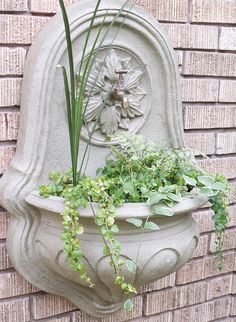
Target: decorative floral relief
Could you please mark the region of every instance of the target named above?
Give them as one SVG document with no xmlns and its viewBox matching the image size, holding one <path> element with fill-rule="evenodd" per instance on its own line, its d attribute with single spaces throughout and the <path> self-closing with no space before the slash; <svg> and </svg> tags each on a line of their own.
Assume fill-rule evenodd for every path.
<svg viewBox="0 0 236 322">
<path fill-rule="evenodd" d="M 103 60 L 97 59 L 95 62 L 87 82 L 85 94 L 85 105 L 84 122 L 90 133 L 96 130 L 100 130 L 102 134 L 109 135 L 114 134 L 119 128 L 125 130 L 129 130 L 129 120 L 143 115 L 140 105 L 141 105 L 141 101 L 146 94 L 146 92 L 139 87 L 143 72 L 139 68 L 132 69 L 131 64 L 132 57 L 123 58 L 119 57 L 115 50 L 111 48 Z M 128 100 L 129 104 L 128 108 L 124 108 L 121 101 L 116 100 L 113 95 L 115 86 L 117 85 L 119 78 L 115 71 L 121 69 L 129 70 L 127 74 L 123 76 L 124 93 Z"/>
</svg>

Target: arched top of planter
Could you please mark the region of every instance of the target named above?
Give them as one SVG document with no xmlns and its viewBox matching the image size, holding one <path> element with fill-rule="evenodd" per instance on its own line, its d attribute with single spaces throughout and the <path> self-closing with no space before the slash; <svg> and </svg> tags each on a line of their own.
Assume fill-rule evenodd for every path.
<svg viewBox="0 0 236 322">
<path fill-rule="evenodd" d="M 64 29 L 61 14 L 57 14 L 42 30 L 30 50 L 27 58 L 24 75 L 22 94 L 20 128 L 16 155 L 0 183 L 0 201 L 9 211 L 18 206 L 20 195 L 26 195 L 35 188 L 38 184 L 47 180 L 48 173 L 52 170 L 64 171 L 70 166 L 69 141 L 67 132 L 66 111 L 61 70 L 57 68 L 58 64 L 67 64 L 66 46 Z M 143 115 L 136 118 L 130 126 L 130 132 L 139 132 L 149 139 L 170 146 L 183 147 L 183 140 L 182 111 L 181 107 L 178 74 L 173 51 L 161 26 L 155 19 L 138 8 L 128 6 L 117 22 L 124 24 L 114 39 L 118 26 L 114 27 L 104 42 L 102 49 L 105 52 L 112 42 L 112 47 L 120 59 L 130 58 L 133 62 L 132 68 L 142 68 L 143 74 L 140 85 L 145 94 L 141 102 L 141 108 Z M 74 53 L 78 63 L 82 48 L 80 43 L 84 38 L 95 5 L 95 1 L 82 1 L 69 7 L 68 12 L 74 45 Z M 108 8 L 107 20 L 108 24 L 118 12 L 124 1 L 110 0 L 104 0 L 102 4 L 96 19 L 95 28 L 100 24 Z M 103 161 L 107 150 L 95 143 L 91 152 L 91 161 L 88 165 L 88 174 L 94 175 L 94 171 Z M 82 151 L 86 144 L 82 144 Z"/>
</svg>

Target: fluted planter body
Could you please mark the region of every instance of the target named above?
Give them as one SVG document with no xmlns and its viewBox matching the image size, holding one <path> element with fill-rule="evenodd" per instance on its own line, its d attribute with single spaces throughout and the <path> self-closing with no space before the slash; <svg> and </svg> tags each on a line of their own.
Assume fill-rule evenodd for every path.
<svg viewBox="0 0 236 322">
<path fill-rule="evenodd" d="M 187 198 L 173 207 L 174 213 L 172 217 L 152 215 L 146 203 L 127 203 L 117 209 L 117 216 L 116 221 L 120 230 L 116 237 L 121 243 L 123 260 L 129 259 L 137 262 L 138 269 L 136 274 L 131 273 L 124 265 L 122 271 L 127 282 L 131 282 L 138 288 L 144 285 L 155 281 L 177 270 L 185 264 L 192 255 L 198 240 L 198 233 L 196 224 L 191 215 L 191 211 L 199 207 L 207 201 L 206 197 L 200 196 L 193 198 Z M 35 246 L 38 256 L 38 261 L 46 263 L 55 273 L 63 276 L 77 285 L 79 292 L 75 297 L 70 296 L 71 300 L 79 307 L 87 311 L 86 307 L 81 306 L 81 296 L 83 296 L 90 313 L 98 317 L 113 312 L 123 306 L 124 296 L 120 288 L 114 284 L 114 270 L 109 263 L 109 256 L 103 256 L 103 250 L 104 244 L 94 220 L 93 214 L 90 207 L 79 209 L 84 232 L 80 237 L 87 272 L 95 284 L 94 288 L 90 288 L 80 278 L 79 273 L 71 270 L 63 252 L 63 242 L 60 237 L 63 231 L 60 213 L 64 208 L 63 199 L 58 197 L 42 198 L 35 192 L 25 199 L 28 203 L 39 209 L 40 219 L 37 231 L 35 235 Z M 158 225 L 161 229 L 155 231 L 147 230 L 142 233 L 141 229 L 127 222 L 127 218 L 137 218 L 145 220 L 150 215 L 150 220 Z M 95 204 L 93 209 L 97 209 L 99 205 Z"/>
</svg>

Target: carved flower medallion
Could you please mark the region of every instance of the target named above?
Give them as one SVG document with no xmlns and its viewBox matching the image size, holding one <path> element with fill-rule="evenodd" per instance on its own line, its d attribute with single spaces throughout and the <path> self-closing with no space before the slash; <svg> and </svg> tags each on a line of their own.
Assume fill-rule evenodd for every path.
<svg viewBox="0 0 236 322">
<path fill-rule="evenodd" d="M 146 93 L 141 87 L 141 82 L 144 72 L 139 68 L 132 68 L 132 57 L 120 57 L 117 53 L 115 49 L 110 49 L 106 54 L 103 60 L 99 59 L 95 61 L 87 82 L 86 87 L 84 103 L 85 108 L 84 117 L 84 123 L 89 133 L 97 131 L 106 136 L 112 135 L 118 131 L 118 129 L 129 131 L 130 120 L 143 116 L 144 112 L 141 107 L 141 102 Z M 123 77 L 123 86 L 124 94 L 128 100 L 128 107 L 124 107 L 121 100 L 119 100 L 114 97 L 114 90 L 119 81 L 119 77 L 115 71 L 124 69 L 129 71 Z"/>
</svg>

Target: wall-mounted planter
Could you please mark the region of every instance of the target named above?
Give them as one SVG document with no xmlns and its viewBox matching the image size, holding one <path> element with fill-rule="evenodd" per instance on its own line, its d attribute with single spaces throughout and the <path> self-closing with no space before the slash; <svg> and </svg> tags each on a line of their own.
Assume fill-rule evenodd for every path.
<svg viewBox="0 0 236 322">
<path fill-rule="evenodd" d="M 59 237 L 62 230 L 59 212 L 63 209 L 63 201 L 59 198 L 41 199 L 34 191 L 38 185 L 47 182 L 49 172 L 56 169 L 61 173 L 70 167 L 70 157 L 65 100 L 61 71 L 56 67 L 60 64 L 68 66 L 64 28 L 61 14 L 52 18 L 40 34 L 28 54 L 24 75 L 22 94 L 20 130 L 16 154 L 8 170 L 0 181 L 0 202 L 11 214 L 7 240 L 7 246 L 10 258 L 17 271 L 33 284 L 45 291 L 60 295 L 69 299 L 80 308 L 95 316 L 103 316 L 113 312 L 122 306 L 123 299 L 120 290 L 113 285 L 112 280 L 113 276 L 106 257 L 102 257 L 100 239 L 97 234 L 90 212 L 85 209 L 82 213 L 85 229 L 82 241 L 86 256 L 87 269 L 96 282 L 95 289 L 90 289 L 81 282 L 78 273 L 72 271 L 66 262 L 62 251 L 63 245 Z M 122 13 L 123 27 L 114 39 L 117 29 L 116 24 L 104 43 L 99 53 L 99 59 L 106 61 L 107 53 L 123 67 L 124 62 L 129 63 L 131 79 L 136 80 L 136 90 L 139 94 L 137 114 L 122 115 L 123 120 L 115 125 L 115 130 L 121 132 L 140 133 L 149 140 L 156 141 L 171 147 L 183 147 L 183 131 L 178 72 L 173 52 L 165 34 L 156 20 L 134 6 L 127 16 L 127 12 Z M 175 206 L 173 217 L 155 218 L 162 230 L 144 234 L 138 263 L 139 269 L 134 281 L 137 287 L 158 279 L 180 268 L 191 256 L 196 246 L 198 236 L 195 223 L 191 217 L 191 211 L 201 207 L 206 201 L 205 197 L 200 196 L 193 199 L 187 199 Z M 68 10 L 75 56 L 78 65 L 82 50 L 80 43 L 84 41 L 96 2 L 85 0 L 71 6 Z M 137 205 L 131 204 L 118 209 L 118 219 L 120 223 L 120 232 L 119 237 L 123 245 L 123 256 L 133 259 L 137 253 L 136 245 L 141 233 L 123 219 L 134 215 L 143 218 L 149 211 L 146 205 Z M 104 141 L 104 134 L 114 129 L 101 123 L 93 140 L 87 174 L 94 175 L 97 168 L 103 164 L 107 151 Z M 94 33 L 107 13 L 107 23 L 110 23 L 124 2 L 116 0 L 104 0 L 95 21 Z M 81 150 L 86 149 L 86 130 L 81 145 Z M 128 272 L 123 272 L 129 278 Z"/>
<path fill-rule="evenodd" d="M 117 209 L 117 222 L 121 231 L 116 235 L 122 246 L 122 257 L 136 262 L 138 266 L 137 274 L 130 273 L 127 268 L 123 267 L 123 273 L 126 281 L 131 282 L 138 288 L 144 285 L 155 281 L 179 269 L 190 259 L 197 244 L 198 238 L 197 226 L 190 213 L 199 208 L 207 202 L 207 196 L 199 196 L 192 198 L 186 198 L 171 208 L 175 214 L 170 217 L 152 215 L 146 203 L 127 203 Z M 100 316 L 111 313 L 122 307 L 125 297 L 119 286 L 114 285 L 114 270 L 109 263 L 109 256 L 103 256 L 103 250 L 104 244 L 97 227 L 94 222 L 94 217 L 90 207 L 80 209 L 81 222 L 85 230 L 81 238 L 81 247 L 85 255 L 84 259 L 87 267 L 87 271 L 95 284 L 94 288 L 90 288 L 80 279 L 79 274 L 71 270 L 68 266 L 63 249 L 63 243 L 60 237 L 63 231 L 60 214 L 64 209 L 63 198 L 57 197 L 41 198 L 37 192 L 33 192 L 26 198 L 27 202 L 39 210 L 40 220 L 35 237 L 35 248 L 37 252 L 37 261 L 42 262 L 56 272 L 74 283 L 75 293 L 65 290 L 63 295 L 71 300 L 74 304 L 93 315 Z M 161 230 L 154 231 L 145 231 L 142 236 L 139 228 L 128 223 L 125 219 L 134 218 L 144 219 L 152 216 L 152 221 L 157 223 Z M 94 204 L 94 210 L 98 209 L 98 205 Z"/>
</svg>

